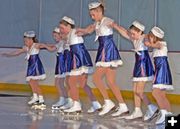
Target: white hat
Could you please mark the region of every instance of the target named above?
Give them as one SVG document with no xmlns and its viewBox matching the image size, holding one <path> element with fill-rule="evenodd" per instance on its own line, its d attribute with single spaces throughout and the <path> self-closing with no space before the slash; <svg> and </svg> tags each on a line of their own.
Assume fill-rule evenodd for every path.
<svg viewBox="0 0 180 129">
<path fill-rule="evenodd" d="M 157 37 L 162 39 L 164 36 L 164 31 L 162 30 L 158 27 L 154 26 L 151 30 L 152 33 Z"/>
<path fill-rule="evenodd" d="M 89 6 L 89 10 L 99 7 L 102 3 L 98 2 L 93 2 L 88 5 Z"/>
<path fill-rule="evenodd" d="M 65 16 L 61 19 L 67 22 L 72 25 L 75 25 L 75 21 L 69 17 Z"/>
<path fill-rule="evenodd" d="M 32 38 L 36 36 L 34 31 L 26 31 L 25 33 L 24 31 L 24 36 L 27 37 Z"/>
<path fill-rule="evenodd" d="M 54 32 L 59 33 L 60 33 L 60 29 L 57 27 L 55 27 Z"/>
<path fill-rule="evenodd" d="M 131 24 L 136 27 L 142 31 L 146 30 L 145 29 L 145 26 L 139 22 L 137 21 L 135 21 Z"/>
</svg>

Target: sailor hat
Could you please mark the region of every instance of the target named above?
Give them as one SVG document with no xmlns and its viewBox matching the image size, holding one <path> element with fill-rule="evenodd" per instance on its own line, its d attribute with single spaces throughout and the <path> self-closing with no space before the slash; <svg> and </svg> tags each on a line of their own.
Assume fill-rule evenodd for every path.
<svg viewBox="0 0 180 129">
<path fill-rule="evenodd" d="M 57 27 L 55 27 L 54 32 L 56 33 L 60 33 L 60 29 Z"/>
<path fill-rule="evenodd" d="M 160 29 L 160 28 L 155 26 L 155 27 L 152 28 L 151 31 L 155 36 L 162 39 L 164 36 L 164 31 Z"/>
<path fill-rule="evenodd" d="M 75 25 L 75 21 L 69 17 L 65 16 L 61 19 L 67 22 L 72 25 Z"/>
<path fill-rule="evenodd" d="M 93 2 L 88 5 L 89 6 L 89 10 L 99 7 L 101 4 L 100 2 Z"/>
<path fill-rule="evenodd" d="M 131 24 L 140 30 L 143 31 L 145 30 L 145 26 L 139 22 L 137 21 L 135 21 Z"/>
<path fill-rule="evenodd" d="M 32 38 L 36 36 L 34 31 L 26 31 L 25 33 L 24 31 L 24 36 L 27 37 Z"/>
</svg>

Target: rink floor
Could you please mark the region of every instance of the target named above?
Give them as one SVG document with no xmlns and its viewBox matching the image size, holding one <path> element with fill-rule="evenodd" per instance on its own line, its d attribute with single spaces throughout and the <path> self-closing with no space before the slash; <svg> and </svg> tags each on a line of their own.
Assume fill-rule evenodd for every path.
<svg viewBox="0 0 180 129">
<path fill-rule="evenodd" d="M 165 125 L 156 126 L 154 123 L 155 119 L 150 122 L 142 122 L 141 120 L 131 121 L 127 121 L 123 119 L 118 118 L 114 118 L 109 115 L 101 117 L 97 115 L 97 113 L 90 115 L 86 113 L 86 111 L 90 105 L 88 99 L 84 97 L 82 100 L 83 104 L 83 112 L 81 115 L 77 116 L 73 116 L 63 115 L 58 112 L 52 113 L 50 105 L 51 106 L 56 100 L 56 96 L 50 95 L 45 96 L 46 98 L 47 109 L 42 111 L 38 110 L 33 110 L 27 105 L 27 101 L 28 101 L 30 97 L 30 93 L 9 93 L 1 91 L 0 94 L 0 129 L 163 129 Z M 180 111 L 180 105 L 172 105 L 172 109 L 174 114 L 178 114 Z M 131 112 L 133 108 L 133 101 L 131 100 L 126 100 L 127 104 L 130 109 Z M 143 106 L 143 110 L 144 112 L 144 108 Z"/>
</svg>

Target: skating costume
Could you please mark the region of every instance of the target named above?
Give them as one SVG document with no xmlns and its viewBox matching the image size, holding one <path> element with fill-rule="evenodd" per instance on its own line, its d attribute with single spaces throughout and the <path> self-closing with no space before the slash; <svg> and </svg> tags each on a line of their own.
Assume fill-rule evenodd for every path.
<svg viewBox="0 0 180 129">
<path fill-rule="evenodd" d="M 153 53 L 155 69 L 155 75 L 153 83 L 153 88 L 165 89 L 166 90 L 173 90 L 172 79 L 171 73 L 168 61 L 167 53 L 168 49 L 167 51 L 167 46 L 166 42 L 162 41 L 163 42 L 160 42 L 162 46 L 160 49 L 153 49 Z"/>
<path fill-rule="evenodd" d="M 55 73 L 55 78 L 64 78 L 65 76 L 65 70 L 66 72 L 65 67 L 64 52 L 64 47 L 63 49 L 64 43 L 65 42 L 61 41 L 56 45 L 57 51 L 56 58 L 57 58 L 56 62 Z"/>
<path fill-rule="evenodd" d="M 135 54 L 135 64 L 133 72 L 133 80 L 134 82 L 139 81 L 152 81 L 154 76 L 153 66 L 148 52 L 148 48 L 144 45 L 144 36 L 141 36 L 143 37 L 138 40 L 134 41 L 133 42 L 134 48 L 136 53 Z"/>
<path fill-rule="evenodd" d="M 71 72 L 69 74 L 70 76 L 77 75 L 81 75 L 85 73 L 86 74 L 91 74 L 93 71 L 93 66 L 90 55 L 89 54 L 87 50 L 84 45 L 84 41 L 82 37 L 78 36 L 75 34 L 76 30 L 74 29 L 69 33 L 67 43 L 69 43 L 70 47 L 71 57 L 72 58 L 71 61 Z"/>
<path fill-rule="evenodd" d="M 100 21 L 102 22 L 97 22 L 95 23 L 96 27 L 95 29 L 96 31 L 96 37 L 95 41 L 97 40 L 99 41 L 99 45 L 97 54 L 96 59 L 96 66 L 99 67 L 117 67 L 123 64 L 123 63 L 120 56 L 119 52 L 114 42 L 113 37 L 113 32 L 112 28 L 108 27 L 108 23 L 109 25 L 112 21 L 113 23 L 112 19 L 105 17 Z"/>
<path fill-rule="evenodd" d="M 39 49 L 35 48 L 35 42 L 30 49 L 27 47 L 24 48 L 27 50 L 27 54 L 26 58 L 28 62 L 28 66 L 27 71 L 26 81 L 30 81 L 31 79 L 34 80 L 42 80 L 46 78 L 46 75 L 41 61 L 39 57 Z"/>
</svg>

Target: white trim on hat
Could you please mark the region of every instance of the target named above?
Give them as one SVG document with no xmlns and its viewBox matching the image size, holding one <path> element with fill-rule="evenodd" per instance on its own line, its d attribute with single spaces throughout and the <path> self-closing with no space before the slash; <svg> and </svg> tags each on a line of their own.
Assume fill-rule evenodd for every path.
<svg viewBox="0 0 180 129">
<path fill-rule="evenodd" d="M 93 2 L 88 5 L 89 9 L 90 10 L 98 7 L 103 3 L 97 2 Z"/>
<path fill-rule="evenodd" d="M 137 21 L 135 21 L 131 24 L 136 27 L 142 31 L 146 30 L 145 29 L 145 26 L 139 22 Z"/>
<path fill-rule="evenodd" d="M 162 39 L 164 36 L 164 31 L 162 30 L 158 27 L 154 26 L 151 30 L 152 33 L 157 37 Z"/>
<path fill-rule="evenodd" d="M 60 33 L 60 31 L 59 27 L 55 27 L 55 29 L 53 31 L 57 33 Z"/>
<path fill-rule="evenodd" d="M 65 16 L 61 19 L 67 22 L 72 25 L 75 25 L 75 21 L 69 17 Z"/>
<path fill-rule="evenodd" d="M 24 36 L 27 37 L 32 38 L 36 36 L 34 31 L 26 31 L 25 33 L 24 31 Z"/>
</svg>

